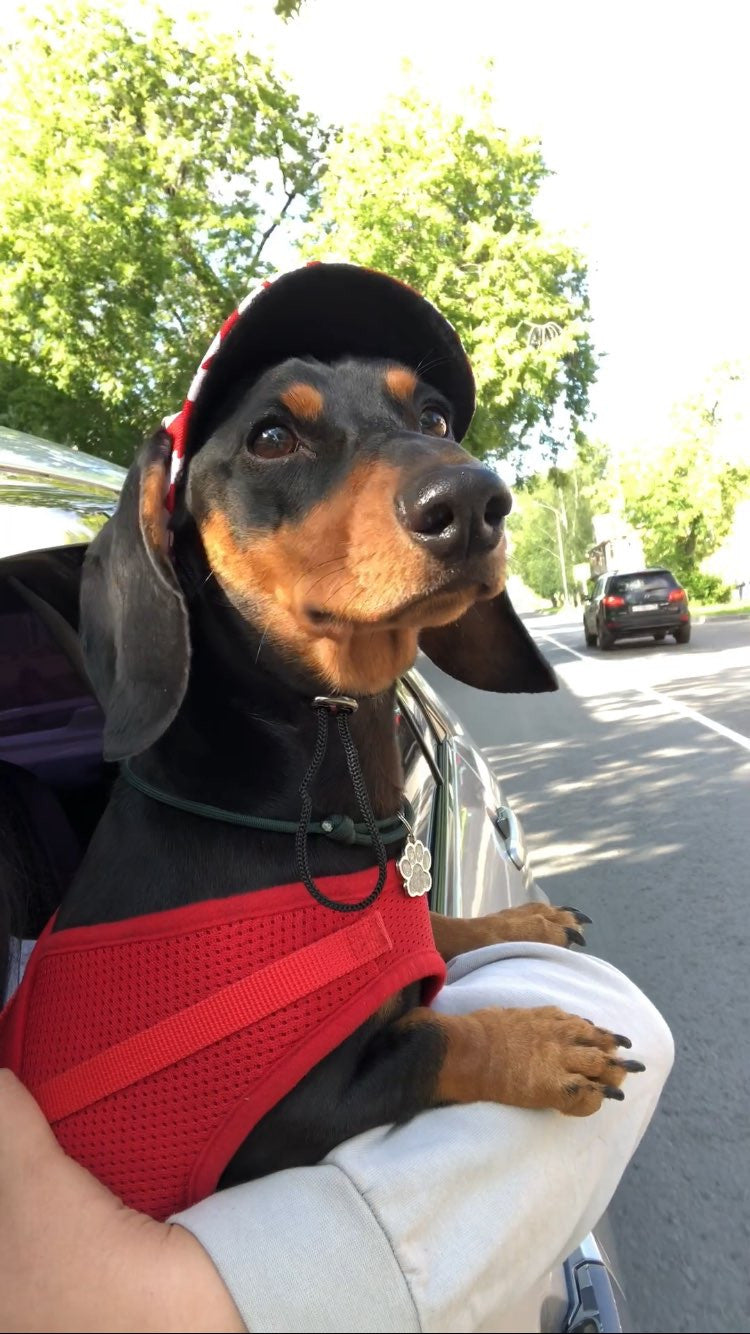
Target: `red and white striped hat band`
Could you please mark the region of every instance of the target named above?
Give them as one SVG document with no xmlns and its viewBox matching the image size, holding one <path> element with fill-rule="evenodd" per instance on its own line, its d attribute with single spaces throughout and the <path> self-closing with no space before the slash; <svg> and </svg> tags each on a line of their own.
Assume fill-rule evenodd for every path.
<svg viewBox="0 0 750 1334">
<path fill-rule="evenodd" d="M 186 439 L 194 405 L 213 360 L 222 343 L 245 309 L 249 307 L 260 292 L 271 283 L 267 281 L 250 291 L 237 308 L 228 316 L 209 346 L 190 385 L 181 411 L 164 419 L 162 424 L 172 441 L 169 483 L 166 501 L 167 508 L 171 514 L 174 507 L 176 487 L 184 466 Z"/>
<path fill-rule="evenodd" d="M 174 508 L 177 487 L 189 456 L 203 443 L 211 410 L 240 378 L 249 382 L 271 366 L 294 356 L 312 356 L 328 363 L 346 356 L 364 356 L 398 361 L 425 375 L 431 384 L 445 394 L 454 409 L 454 432 L 458 441 L 464 435 L 474 411 L 475 395 L 472 371 L 455 329 L 430 303 L 406 284 L 370 269 L 353 265 L 313 263 L 257 285 L 228 317 L 209 346 L 194 377 L 181 410 L 162 423 L 173 444 L 166 504 L 170 513 Z M 195 420 L 203 412 L 203 422 Z"/>
</svg>

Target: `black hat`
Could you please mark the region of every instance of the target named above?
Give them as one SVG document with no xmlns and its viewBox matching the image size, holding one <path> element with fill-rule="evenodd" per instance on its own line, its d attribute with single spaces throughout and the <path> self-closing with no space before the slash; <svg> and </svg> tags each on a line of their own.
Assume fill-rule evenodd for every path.
<svg viewBox="0 0 750 1334">
<path fill-rule="evenodd" d="M 176 481 L 184 460 L 197 450 L 215 424 L 226 398 L 234 392 L 238 383 L 248 385 L 264 371 L 292 356 L 311 356 L 326 363 L 348 356 L 385 358 L 399 362 L 416 371 L 445 396 L 452 406 L 455 438 L 461 441 L 469 426 L 475 407 L 475 386 L 470 364 L 456 331 L 434 306 L 408 285 L 375 270 L 349 264 L 315 263 L 289 272 L 253 291 L 227 320 L 204 357 L 181 412 L 164 423 L 174 443 L 172 483 Z"/>
</svg>

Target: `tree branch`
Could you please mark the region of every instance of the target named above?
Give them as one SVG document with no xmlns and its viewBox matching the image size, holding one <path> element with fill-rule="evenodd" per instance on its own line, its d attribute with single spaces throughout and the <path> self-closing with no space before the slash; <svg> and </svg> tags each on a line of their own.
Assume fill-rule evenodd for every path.
<svg viewBox="0 0 750 1334">
<path fill-rule="evenodd" d="M 270 238 L 283 220 L 298 193 L 297 189 L 293 189 L 287 193 L 285 202 L 279 213 L 262 235 L 250 261 L 253 269 L 258 262 L 265 246 Z"/>
<path fill-rule="evenodd" d="M 232 293 L 226 286 L 215 272 L 209 263 L 183 231 L 179 238 L 178 251 L 187 262 L 192 265 L 194 272 L 201 273 L 206 280 L 211 283 L 220 295 L 223 302 L 229 310 L 236 302 Z"/>
</svg>

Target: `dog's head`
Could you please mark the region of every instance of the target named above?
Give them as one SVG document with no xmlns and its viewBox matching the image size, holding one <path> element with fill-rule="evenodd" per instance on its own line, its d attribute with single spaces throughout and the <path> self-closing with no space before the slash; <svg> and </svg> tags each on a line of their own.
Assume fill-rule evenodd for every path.
<svg viewBox="0 0 750 1334">
<path fill-rule="evenodd" d="M 237 375 L 201 404 L 200 435 L 195 428 L 171 523 L 174 546 L 170 551 L 165 503 L 172 438 L 163 430 L 148 442 L 128 475 L 117 513 L 90 548 L 83 585 L 82 632 L 90 674 L 106 710 L 105 752 L 110 759 L 138 753 L 156 740 L 175 717 L 186 690 L 190 664 L 189 616 L 178 574 L 182 544 L 198 545 L 206 576 L 217 583 L 227 615 L 243 630 L 237 653 L 266 644 L 276 673 L 287 671 L 296 688 L 364 696 L 380 693 L 412 664 L 419 645 L 441 668 L 460 680 L 487 690 L 533 692 L 555 688 L 554 677 L 512 609 L 505 591 L 505 523 L 511 496 L 496 474 L 464 451 L 457 440 L 467 425 L 465 397 L 438 365 L 419 373 L 416 355 L 407 360 L 332 354 L 329 359 L 293 356 Z"/>
</svg>

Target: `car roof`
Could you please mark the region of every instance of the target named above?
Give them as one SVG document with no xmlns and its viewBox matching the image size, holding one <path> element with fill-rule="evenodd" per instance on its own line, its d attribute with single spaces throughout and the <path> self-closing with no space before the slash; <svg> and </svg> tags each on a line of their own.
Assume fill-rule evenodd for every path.
<svg viewBox="0 0 750 1334">
<path fill-rule="evenodd" d="M 126 473 L 124 469 L 106 460 L 30 435 L 0 426 L 0 557 L 90 541 L 115 508 Z"/>
<path fill-rule="evenodd" d="M 639 577 L 649 574 L 667 574 L 672 578 L 676 578 L 667 567 L 660 567 L 644 567 L 634 570 L 615 570 L 607 572 L 607 577 L 615 577 L 622 578 Z"/>
</svg>

